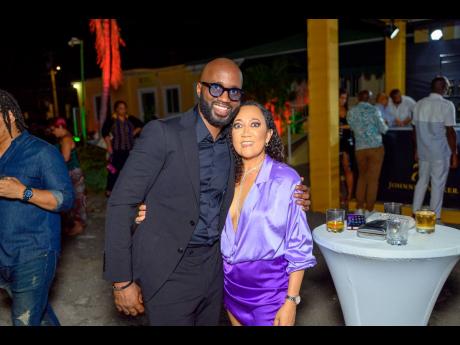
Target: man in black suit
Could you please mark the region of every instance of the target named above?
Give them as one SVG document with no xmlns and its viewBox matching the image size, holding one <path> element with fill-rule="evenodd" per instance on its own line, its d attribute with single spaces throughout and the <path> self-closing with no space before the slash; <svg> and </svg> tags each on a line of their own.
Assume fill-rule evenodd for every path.
<svg viewBox="0 0 460 345">
<path fill-rule="evenodd" d="M 118 310 L 128 315 L 136 315 L 143 312 L 145 305 L 151 325 L 217 325 L 219 321 L 223 290 L 223 275 L 219 239 L 234 192 L 234 164 L 226 129 L 236 113 L 241 100 L 243 78 L 239 67 L 231 60 L 220 58 L 212 61 L 205 66 L 197 87 L 197 93 L 200 99 L 199 104 L 184 114 L 169 118 L 150 122 L 145 126 L 122 171 L 108 202 L 104 264 L 104 279 L 113 282 L 115 304 Z M 149 211 L 145 220 L 132 233 L 132 225 L 138 209 L 138 205 L 143 202 Z M 298 186 L 305 191 L 297 196 L 305 208 L 310 204 L 306 186 Z"/>
</svg>

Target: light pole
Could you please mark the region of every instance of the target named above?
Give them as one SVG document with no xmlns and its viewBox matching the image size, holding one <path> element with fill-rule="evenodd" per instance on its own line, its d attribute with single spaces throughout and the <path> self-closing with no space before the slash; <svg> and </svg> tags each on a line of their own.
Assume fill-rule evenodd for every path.
<svg viewBox="0 0 460 345">
<path fill-rule="evenodd" d="M 55 77 L 58 71 L 61 69 L 60 66 L 55 67 L 57 68 L 51 68 L 50 73 L 52 86 L 53 98 L 53 105 L 54 109 L 53 113 L 54 117 L 59 117 L 59 110 L 58 106 L 57 93 L 56 82 Z"/>
<path fill-rule="evenodd" d="M 81 102 L 80 111 L 82 131 L 83 141 L 85 145 L 87 141 L 86 122 L 86 113 L 85 109 L 86 93 L 84 73 L 84 46 L 83 41 L 73 36 L 68 43 L 71 48 L 76 45 L 80 45 L 80 61 L 81 83 Z"/>
</svg>

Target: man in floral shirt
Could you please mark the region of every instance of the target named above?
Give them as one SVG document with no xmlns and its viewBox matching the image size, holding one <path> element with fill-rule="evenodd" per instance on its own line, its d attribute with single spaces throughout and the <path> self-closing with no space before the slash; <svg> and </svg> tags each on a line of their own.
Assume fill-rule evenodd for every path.
<svg viewBox="0 0 460 345">
<path fill-rule="evenodd" d="M 355 136 L 355 152 L 359 174 L 356 193 L 358 211 L 362 211 L 366 203 L 366 217 L 373 211 L 377 194 L 379 178 L 384 157 L 384 149 L 382 141 L 382 134 L 386 133 L 388 127 L 385 123 L 379 110 L 369 103 L 370 93 L 368 90 L 361 90 L 358 95 L 359 103 L 348 112 L 347 116 L 347 120 Z"/>
</svg>

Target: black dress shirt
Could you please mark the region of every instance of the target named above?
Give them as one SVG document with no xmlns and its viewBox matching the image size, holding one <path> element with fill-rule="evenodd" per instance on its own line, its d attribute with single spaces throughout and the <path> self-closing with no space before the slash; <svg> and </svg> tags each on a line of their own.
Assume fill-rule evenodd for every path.
<svg viewBox="0 0 460 345">
<path fill-rule="evenodd" d="M 193 246 L 200 245 L 211 245 L 219 239 L 218 221 L 223 198 L 229 177 L 231 161 L 230 154 L 231 154 L 227 137 L 222 131 L 214 142 L 213 139 L 203 120 L 195 108 L 197 118 L 196 127 L 197 141 L 199 153 L 200 179 L 200 214 L 198 223 L 195 229 L 189 244 Z"/>
</svg>

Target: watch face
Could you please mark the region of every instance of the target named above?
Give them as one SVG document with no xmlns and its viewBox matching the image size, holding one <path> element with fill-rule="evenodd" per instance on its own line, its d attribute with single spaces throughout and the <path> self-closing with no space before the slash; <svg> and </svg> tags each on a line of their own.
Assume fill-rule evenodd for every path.
<svg viewBox="0 0 460 345">
<path fill-rule="evenodd" d="M 288 296 L 287 299 L 291 300 L 293 302 L 297 305 L 300 303 L 301 299 L 301 297 L 299 296 Z"/>
<path fill-rule="evenodd" d="M 31 189 L 27 188 L 24 192 L 24 197 L 27 201 L 28 200 L 33 196 L 33 193 Z"/>
</svg>

